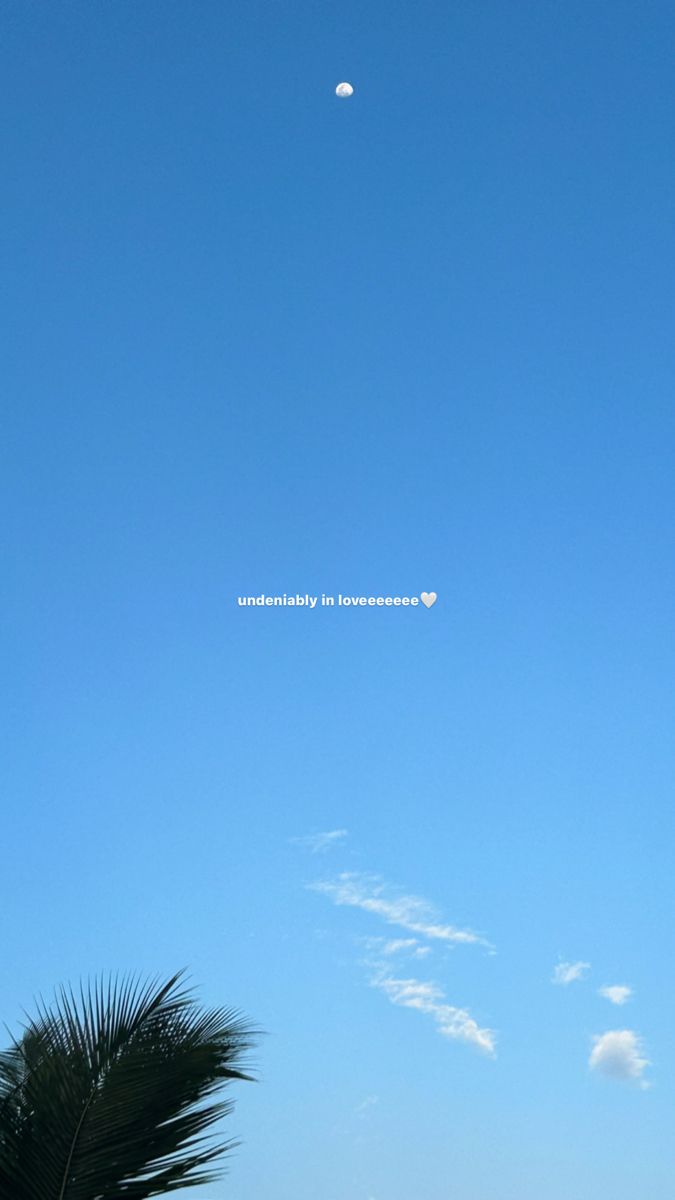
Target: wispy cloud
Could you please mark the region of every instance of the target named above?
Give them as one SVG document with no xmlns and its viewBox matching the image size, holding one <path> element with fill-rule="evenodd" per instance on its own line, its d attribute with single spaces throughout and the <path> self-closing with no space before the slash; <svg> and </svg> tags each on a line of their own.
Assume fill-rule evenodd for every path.
<svg viewBox="0 0 675 1200">
<path fill-rule="evenodd" d="M 369 956 L 363 964 L 367 968 L 370 986 L 382 992 L 394 1005 L 419 1011 L 432 1018 L 439 1033 L 444 1037 L 469 1043 L 489 1055 L 495 1054 L 495 1036 L 492 1030 L 480 1026 L 467 1010 L 449 1004 L 442 988 L 435 982 L 402 977 L 401 959 L 406 957 L 420 959 L 430 954 L 435 943 L 490 945 L 483 938 L 471 930 L 457 927 L 442 921 L 433 905 L 419 896 L 396 892 L 379 876 L 346 872 L 331 880 L 312 883 L 309 888 L 328 897 L 335 905 L 362 910 L 415 936 L 389 938 L 372 936 L 361 940 Z"/>
<path fill-rule="evenodd" d="M 471 1043 L 486 1054 L 495 1055 L 495 1036 L 492 1030 L 480 1027 L 467 1010 L 448 1004 L 443 990 L 434 982 L 425 982 L 412 978 L 396 978 L 382 970 L 372 975 L 371 985 L 384 993 L 393 1004 L 419 1011 L 432 1017 L 440 1033 L 446 1037 Z"/>
<path fill-rule="evenodd" d="M 376 1095 L 368 1095 L 355 1107 L 355 1115 L 363 1119 L 379 1102 L 379 1097 Z"/>
<path fill-rule="evenodd" d="M 313 883 L 311 888 L 329 897 L 337 905 L 357 908 L 382 918 L 385 922 L 432 940 L 463 944 L 486 944 L 482 938 L 471 930 L 458 928 L 440 921 L 434 908 L 429 902 L 415 895 L 393 895 L 381 877 L 346 872 L 340 874 L 335 880 Z"/>
<path fill-rule="evenodd" d="M 578 961 L 574 963 L 561 962 L 556 965 L 552 977 L 552 983 L 559 985 L 566 986 L 572 983 L 584 979 L 590 969 L 591 964 L 583 961 Z"/>
<path fill-rule="evenodd" d="M 642 1078 L 646 1069 L 650 1064 L 649 1060 L 645 1057 L 641 1038 L 633 1030 L 611 1030 L 594 1037 L 589 1063 L 590 1068 L 612 1079 L 620 1081 L 637 1082 L 644 1088 L 650 1085 Z"/>
<path fill-rule="evenodd" d="M 403 938 L 389 940 L 373 939 L 381 942 L 381 951 L 383 955 L 391 956 L 399 953 L 405 951 L 411 952 L 418 948 L 419 944 L 417 938 Z"/>
<path fill-rule="evenodd" d="M 370 953 L 388 958 L 396 956 L 411 956 L 417 959 L 425 958 L 432 953 L 432 946 L 421 944 L 417 937 L 388 939 L 379 937 L 364 938 L 364 944 Z"/>
<path fill-rule="evenodd" d="M 345 829 L 334 830 L 296 837 L 290 839 L 293 844 L 300 846 L 315 854 L 325 852 L 346 839 L 349 832 Z"/>
<path fill-rule="evenodd" d="M 618 1006 L 622 1006 L 629 1000 L 633 993 L 632 987 L 625 985 L 610 985 L 599 988 L 599 995 L 608 1000 L 613 1004 Z"/>
</svg>

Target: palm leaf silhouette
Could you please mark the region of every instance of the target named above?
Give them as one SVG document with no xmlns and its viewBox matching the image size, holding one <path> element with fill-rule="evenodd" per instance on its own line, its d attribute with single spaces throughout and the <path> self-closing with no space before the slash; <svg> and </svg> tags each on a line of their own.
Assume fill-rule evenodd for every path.
<svg viewBox="0 0 675 1200">
<path fill-rule="evenodd" d="M 41 1005 L 20 1036 L 0 1057 L 0 1199 L 5 1200 L 140 1200 L 217 1178 L 222 1172 L 216 1161 L 235 1144 L 213 1139 L 213 1125 L 232 1110 L 232 1101 L 220 1097 L 228 1082 L 252 1078 L 243 1069 L 245 1056 L 255 1040 L 255 1031 L 235 1012 L 223 1009 L 203 1011 L 177 974 L 164 983 L 142 983 L 134 977 L 102 979 L 79 991 L 61 989 L 53 1006 Z"/>
</svg>

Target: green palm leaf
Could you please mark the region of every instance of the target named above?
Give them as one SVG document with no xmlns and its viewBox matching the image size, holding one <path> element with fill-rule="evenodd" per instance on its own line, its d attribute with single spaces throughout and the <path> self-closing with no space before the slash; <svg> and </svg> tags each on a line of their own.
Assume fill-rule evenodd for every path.
<svg viewBox="0 0 675 1200">
<path fill-rule="evenodd" d="M 213 1139 L 213 1125 L 232 1110 L 231 1100 L 220 1098 L 229 1081 L 249 1079 L 242 1065 L 256 1034 L 236 1013 L 222 1009 L 203 1011 L 177 975 L 161 986 L 132 978 L 100 980 L 78 994 L 63 989 L 52 1007 L 41 1006 L 20 1037 L 0 1057 L 0 1200 L 139 1200 L 214 1179 L 221 1173 L 216 1162 L 234 1144 Z"/>
</svg>

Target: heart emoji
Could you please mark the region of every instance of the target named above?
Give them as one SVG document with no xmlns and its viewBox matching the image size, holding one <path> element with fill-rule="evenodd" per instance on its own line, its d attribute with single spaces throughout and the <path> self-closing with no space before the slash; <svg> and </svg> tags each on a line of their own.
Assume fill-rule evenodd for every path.
<svg viewBox="0 0 675 1200">
<path fill-rule="evenodd" d="M 422 592 L 420 597 L 424 605 L 428 608 L 433 606 L 437 599 L 437 594 L 434 592 L 426 593 L 428 592 Z"/>
</svg>

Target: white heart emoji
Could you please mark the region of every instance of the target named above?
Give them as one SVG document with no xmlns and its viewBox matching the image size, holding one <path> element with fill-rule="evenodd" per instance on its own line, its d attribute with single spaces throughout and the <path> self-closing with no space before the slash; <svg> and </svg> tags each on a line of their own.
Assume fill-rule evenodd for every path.
<svg viewBox="0 0 675 1200">
<path fill-rule="evenodd" d="M 433 592 L 428 593 L 426 592 L 422 592 L 420 597 L 424 605 L 429 608 L 436 602 L 437 598 L 437 593 Z"/>
</svg>

